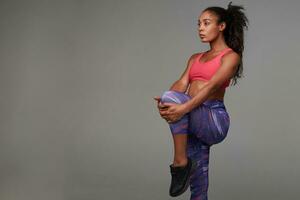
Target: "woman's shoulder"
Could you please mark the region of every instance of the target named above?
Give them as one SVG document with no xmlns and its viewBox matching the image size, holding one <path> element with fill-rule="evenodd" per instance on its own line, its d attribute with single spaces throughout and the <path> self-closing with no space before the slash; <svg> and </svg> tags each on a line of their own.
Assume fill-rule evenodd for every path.
<svg viewBox="0 0 300 200">
<path fill-rule="evenodd" d="M 194 61 L 198 59 L 201 55 L 205 53 L 207 51 L 200 51 L 202 52 L 197 52 L 191 55 L 190 59 L 188 60 L 193 63 Z"/>
<path fill-rule="evenodd" d="M 240 55 L 232 49 L 230 48 L 226 51 L 225 51 L 222 57 L 230 57 L 232 56 L 236 57 L 240 57 Z"/>
<path fill-rule="evenodd" d="M 206 53 L 208 51 L 199 51 L 201 52 L 197 52 L 193 55 L 200 56 L 202 54 Z"/>
<path fill-rule="evenodd" d="M 205 52 L 197 52 L 193 54 L 192 54 L 190 58 L 190 60 L 193 60 L 200 56 L 200 55 L 204 53 Z"/>
<path fill-rule="evenodd" d="M 221 58 L 222 63 L 224 60 L 227 60 L 235 62 L 240 62 L 241 58 L 239 54 L 232 49 L 231 49 L 225 53 L 224 54 Z"/>
</svg>

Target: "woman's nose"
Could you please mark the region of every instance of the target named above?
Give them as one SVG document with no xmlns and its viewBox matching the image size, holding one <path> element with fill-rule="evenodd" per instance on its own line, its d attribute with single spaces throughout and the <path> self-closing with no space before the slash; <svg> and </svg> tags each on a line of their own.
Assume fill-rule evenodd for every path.
<svg viewBox="0 0 300 200">
<path fill-rule="evenodd" d="M 199 33 L 201 31 L 203 31 L 203 26 L 198 26 Z"/>
</svg>

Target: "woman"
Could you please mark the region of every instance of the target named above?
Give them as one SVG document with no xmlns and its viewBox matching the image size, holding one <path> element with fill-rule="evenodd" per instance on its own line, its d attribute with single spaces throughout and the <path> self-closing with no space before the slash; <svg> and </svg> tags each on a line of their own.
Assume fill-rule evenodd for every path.
<svg viewBox="0 0 300 200">
<path fill-rule="evenodd" d="M 224 103 L 224 96 L 226 88 L 232 79 L 235 86 L 238 78 L 242 77 L 243 65 L 242 58 L 244 47 L 244 28 L 248 28 L 248 19 L 242 11 L 244 7 L 231 5 L 231 1 L 226 9 L 219 7 L 207 7 L 201 14 L 198 19 L 198 27 L 199 35 L 202 41 L 210 44 L 210 50 L 192 55 L 188 61 L 187 67 L 181 77 L 171 86 L 170 90 L 166 91 L 160 96 L 153 97 L 157 101 L 157 105 L 160 114 L 169 124 L 174 143 L 174 161 L 170 166 L 170 170 L 172 178 L 169 193 L 173 197 L 178 196 L 185 192 L 189 184 L 190 185 L 191 195 L 191 200 L 207 200 L 208 184 L 208 168 L 210 147 L 224 140 L 229 129 L 230 119 Z"/>
</svg>

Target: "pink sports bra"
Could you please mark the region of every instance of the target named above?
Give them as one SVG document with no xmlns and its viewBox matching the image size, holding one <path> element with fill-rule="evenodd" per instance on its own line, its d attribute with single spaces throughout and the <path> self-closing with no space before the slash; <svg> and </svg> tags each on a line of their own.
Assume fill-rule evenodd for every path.
<svg viewBox="0 0 300 200">
<path fill-rule="evenodd" d="M 194 62 L 193 63 L 189 72 L 189 81 L 196 80 L 202 80 L 207 81 L 211 79 L 211 78 L 216 72 L 221 65 L 221 59 L 224 54 L 232 50 L 231 48 L 227 48 L 223 50 L 220 53 L 212 59 L 205 62 L 201 61 L 200 60 L 200 59 L 204 53 L 200 53 L 200 55 L 196 57 Z M 225 82 L 221 87 L 224 88 L 228 87 L 230 83 L 230 79 L 226 81 Z"/>
</svg>

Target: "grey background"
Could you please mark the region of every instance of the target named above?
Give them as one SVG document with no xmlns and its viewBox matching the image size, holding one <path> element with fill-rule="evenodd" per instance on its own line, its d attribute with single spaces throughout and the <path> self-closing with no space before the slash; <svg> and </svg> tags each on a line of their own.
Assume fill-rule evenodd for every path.
<svg viewBox="0 0 300 200">
<path fill-rule="evenodd" d="M 178 0 L 150 1 L 130 0 L 82 1 L 0 1 L 0 93 L 0 200 L 85 200 L 104 199 L 109 200 L 174 199 L 168 196 L 170 178 L 168 165 L 172 162 L 173 147 L 168 125 L 159 116 L 153 96 L 162 94 L 179 77 L 185 68 L 189 56 L 196 52 L 207 50 L 210 46 L 201 42 L 197 34 L 197 17 L 205 7 L 215 5 L 226 7 L 229 1 L 182 1 Z M 300 2 L 295 0 L 281 1 L 258 0 L 254 1 L 232 1 L 244 6 L 251 25 L 245 36 L 244 67 L 245 76 L 238 85 L 227 89 L 225 101 L 232 122 L 228 136 L 223 142 L 211 148 L 209 176 L 209 200 L 223 199 L 264 200 L 297 199 L 300 163 L 299 154 L 299 89 L 298 84 L 300 55 L 299 38 Z M 176 199 L 189 199 L 190 190 Z"/>
</svg>

